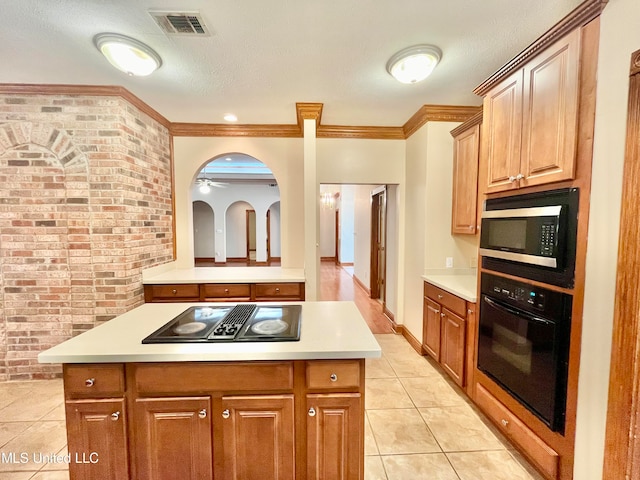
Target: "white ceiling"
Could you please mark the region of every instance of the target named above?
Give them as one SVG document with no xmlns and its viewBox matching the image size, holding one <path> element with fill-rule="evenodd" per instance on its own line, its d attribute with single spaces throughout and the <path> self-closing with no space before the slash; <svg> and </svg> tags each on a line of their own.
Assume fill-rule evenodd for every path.
<svg viewBox="0 0 640 480">
<path fill-rule="evenodd" d="M 478 105 L 482 102 L 471 90 L 582 2 L 578 0 L 151 0 L 2 0 L 0 11 L 0 83 L 58 83 L 123 86 L 173 122 L 223 123 L 223 114 L 233 111 L 241 124 L 295 124 L 295 102 L 323 102 L 323 125 L 402 126 L 423 104 Z M 92 44 L 93 35 L 104 31 L 129 35 L 150 45 L 163 57 L 164 65 L 149 78 L 131 78 L 111 67 Z M 384 67 L 389 57 L 402 48 L 421 43 L 437 44 L 443 52 L 442 61 L 425 83 L 402 85 L 388 75 Z M 206 37 L 166 36 L 147 12 L 151 10 L 199 11 L 213 35 Z"/>
</svg>

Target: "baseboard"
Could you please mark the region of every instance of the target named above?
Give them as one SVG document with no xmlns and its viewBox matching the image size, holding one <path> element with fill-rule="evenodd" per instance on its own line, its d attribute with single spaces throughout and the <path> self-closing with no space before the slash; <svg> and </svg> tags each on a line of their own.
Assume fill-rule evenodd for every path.
<svg viewBox="0 0 640 480">
<path fill-rule="evenodd" d="M 226 260 L 227 263 L 244 263 L 246 264 L 248 262 L 246 257 L 227 257 Z"/>
<path fill-rule="evenodd" d="M 215 263 L 215 257 L 195 257 L 194 259 L 195 263 L 201 262 L 214 263 Z"/>
<path fill-rule="evenodd" d="M 257 261 L 252 265 L 257 266 L 267 266 L 271 264 L 268 262 L 257 262 Z"/>
<path fill-rule="evenodd" d="M 329 256 L 325 257 L 321 257 L 321 261 L 330 261 L 335 263 L 336 261 L 336 257 L 334 256 Z"/>
<path fill-rule="evenodd" d="M 392 324 L 396 325 L 394 315 L 387 307 L 385 303 L 383 310 L 383 314 L 389 318 L 391 320 Z"/>
<path fill-rule="evenodd" d="M 338 265 L 343 267 L 346 266 L 352 266 L 355 264 L 352 262 L 339 262 Z"/>
<path fill-rule="evenodd" d="M 356 284 L 366 292 L 369 297 L 371 295 L 371 291 L 354 273 L 353 277 L 352 277 Z"/>
<path fill-rule="evenodd" d="M 422 344 L 408 329 L 403 326 L 399 326 L 403 328 L 401 329 L 401 333 L 411 346 L 417 352 L 421 355 L 425 355 L 422 348 Z"/>
</svg>

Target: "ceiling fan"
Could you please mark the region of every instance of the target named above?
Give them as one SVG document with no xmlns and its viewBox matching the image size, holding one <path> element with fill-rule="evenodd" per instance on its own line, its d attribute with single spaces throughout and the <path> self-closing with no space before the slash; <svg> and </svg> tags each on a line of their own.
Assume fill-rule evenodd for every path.
<svg viewBox="0 0 640 480">
<path fill-rule="evenodd" d="M 214 181 L 214 180 L 209 178 L 205 177 L 198 177 L 196 180 L 196 185 L 198 186 L 201 193 L 210 193 L 211 187 L 218 188 L 226 188 L 228 185 L 228 183 Z"/>
</svg>

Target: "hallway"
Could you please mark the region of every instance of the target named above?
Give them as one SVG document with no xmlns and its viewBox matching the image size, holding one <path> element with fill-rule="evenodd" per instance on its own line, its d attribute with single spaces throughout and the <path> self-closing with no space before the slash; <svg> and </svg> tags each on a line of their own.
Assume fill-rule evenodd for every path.
<svg viewBox="0 0 640 480">
<path fill-rule="evenodd" d="M 339 300 L 354 301 L 369 327 L 374 334 L 394 333 L 390 319 L 382 313 L 382 305 L 379 301 L 371 299 L 362 287 L 357 283 L 349 272 L 342 267 L 337 265 L 332 261 L 324 261 L 321 263 L 320 296 L 320 300 Z"/>
</svg>

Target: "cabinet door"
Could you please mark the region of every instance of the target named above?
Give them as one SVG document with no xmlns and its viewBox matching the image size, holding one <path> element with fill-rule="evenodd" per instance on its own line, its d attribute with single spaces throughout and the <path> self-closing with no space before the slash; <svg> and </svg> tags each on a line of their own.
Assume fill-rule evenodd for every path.
<svg viewBox="0 0 640 480">
<path fill-rule="evenodd" d="M 126 420 L 124 399 L 108 399 L 103 400 L 85 400 L 67 401 L 65 405 L 67 424 L 68 451 L 72 457 L 69 467 L 70 477 L 75 480 L 99 480 L 108 479 L 121 480 L 128 479 L 128 460 L 126 436 Z"/>
<path fill-rule="evenodd" d="M 440 362 L 440 343 L 441 321 L 441 309 L 440 305 L 429 298 L 424 297 L 423 316 L 423 345 L 428 353 L 436 360 Z"/>
<path fill-rule="evenodd" d="M 450 375 L 458 385 L 463 386 L 464 382 L 465 351 L 466 347 L 465 341 L 466 337 L 466 325 L 464 319 L 451 312 L 443 308 L 442 323 L 441 362 L 443 367 Z"/>
<path fill-rule="evenodd" d="M 172 480 L 179 479 L 208 480 L 212 478 L 212 431 L 210 397 L 179 397 L 177 398 L 149 398 L 137 399 L 135 405 L 135 443 L 134 447 L 135 457 L 135 479 L 140 480 Z"/>
<path fill-rule="evenodd" d="M 478 166 L 480 142 L 480 125 L 475 125 L 454 138 L 454 158 L 452 212 L 452 234 L 476 234 L 477 197 Z"/>
<path fill-rule="evenodd" d="M 273 396 L 231 396 L 222 398 L 223 446 L 225 480 L 293 480 L 295 476 L 294 395 L 275 395 Z"/>
<path fill-rule="evenodd" d="M 484 156 L 487 163 L 487 188 L 486 193 L 508 190 L 517 188 L 518 182 L 514 180 L 520 170 L 522 122 L 523 71 L 519 70 L 496 86 L 485 96 L 483 106 L 483 133 L 482 140 Z"/>
<path fill-rule="evenodd" d="M 308 394 L 307 399 L 307 480 L 337 479 L 346 480 L 358 480 L 363 478 L 363 468 L 360 460 L 364 455 L 363 430 L 364 432 L 362 403 L 360 394 Z"/>
<path fill-rule="evenodd" d="M 577 29 L 530 61 L 524 68 L 523 116 L 523 128 L 521 172 L 524 176 L 519 186 L 530 186 L 574 178 L 577 146 L 580 56 L 580 39 L 581 29 Z"/>
</svg>

